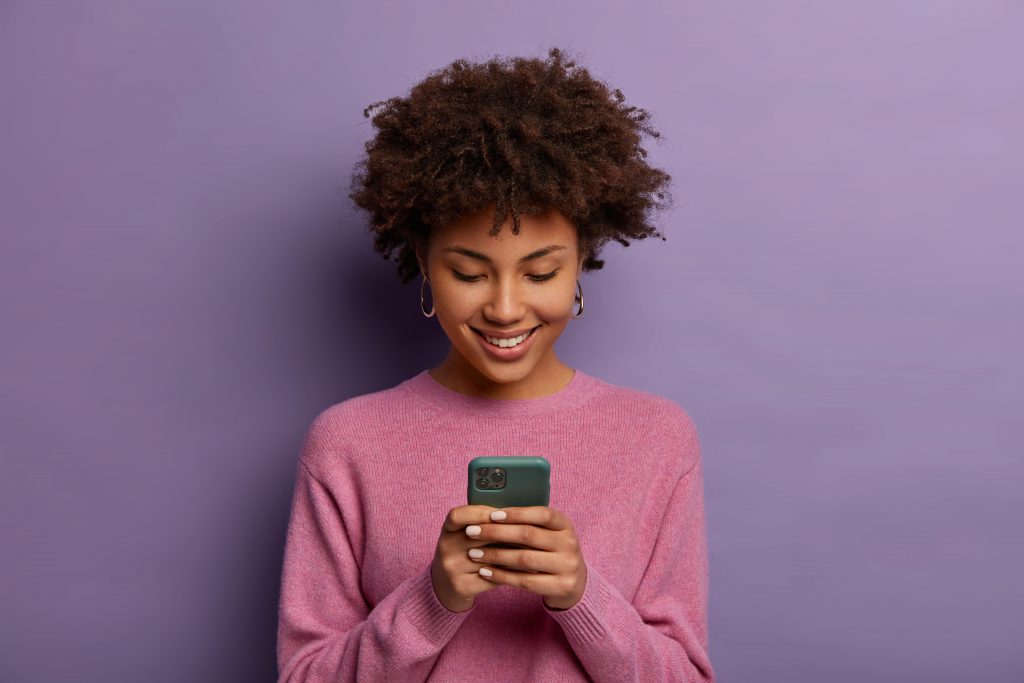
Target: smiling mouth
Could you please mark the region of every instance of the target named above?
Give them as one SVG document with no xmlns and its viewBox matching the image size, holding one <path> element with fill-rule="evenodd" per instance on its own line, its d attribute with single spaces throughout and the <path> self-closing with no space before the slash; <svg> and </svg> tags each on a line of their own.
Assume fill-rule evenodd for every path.
<svg viewBox="0 0 1024 683">
<path fill-rule="evenodd" d="M 485 340 L 485 341 L 493 346 L 500 348 L 509 348 L 508 346 L 502 347 L 489 341 L 488 337 L 475 328 L 471 328 L 473 332 Z M 538 325 L 528 331 L 520 342 L 514 346 L 517 346 L 523 343 L 530 338 L 541 325 Z M 514 337 L 510 339 L 516 339 L 519 337 Z"/>
</svg>

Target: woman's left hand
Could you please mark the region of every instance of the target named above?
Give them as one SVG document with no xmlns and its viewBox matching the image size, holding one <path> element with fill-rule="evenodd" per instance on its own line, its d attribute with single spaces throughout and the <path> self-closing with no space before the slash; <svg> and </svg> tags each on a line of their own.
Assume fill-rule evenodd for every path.
<svg viewBox="0 0 1024 683">
<path fill-rule="evenodd" d="M 495 542 L 520 544 L 529 547 L 517 549 L 473 547 L 468 550 L 471 559 L 481 564 L 480 575 L 491 582 L 513 586 L 543 596 L 545 605 L 553 609 L 567 609 L 575 605 L 583 595 L 587 579 L 587 569 L 575 530 L 568 517 L 555 509 L 544 506 L 498 508 L 490 514 L 493 523 L 466 526 L 467 536 L 480 542 L 480 546 Z M 489 569 L 491 576 L 484 574 Z"/>
</svg>

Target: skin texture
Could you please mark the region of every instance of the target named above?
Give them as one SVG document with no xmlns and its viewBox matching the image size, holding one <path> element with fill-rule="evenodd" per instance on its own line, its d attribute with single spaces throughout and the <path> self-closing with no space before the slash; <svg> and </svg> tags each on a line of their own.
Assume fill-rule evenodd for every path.
<svg viewBox="0 0 1024 683">
<path fill-rule="evenodd" d="M 554 344 L 569 323 L 583 261 L 574 225 L 556 209 L 537 215 L 522 215 L 520 233 L 505 231 L 490 235 L 492 206 L 434 230 L 429 244 L 416 248 L 420 268 L 430 284 L 437 320 L 453 345 L 446 359 L 429 373 L 443 385 L 464 394 L 505 400 L 535 398 L 557 392 L 571 380 L 575 372 L 556 357 Z M 539 595 L 550 608 L 567 609 L 580 601 L 586 584 L 586 565 L 572 521 L 564 513 L 546 506 L 503 508 L 508 517 L 502 520 L 489 517 L 497 508 L 478 505 L 452 507 L 444 520 L 435 551 L 431 574 L 436 596 L 453 613 L 471 608 L 476 595 L 504 584 Z M 485 352 L 471 327 L 500 331 L 526 328 L 541 325 L 526 355 L 515 361 L 497 360 Z M 535 260 L 519 263 L 521 257 L 553 244 L 564 247 Z M 491 263 L 446 250 L 457 245 L 490 256 Z M 492 542 L 516 543 L 521 549 L 481 548 Z M 558 270 L 553 278 L 540 282 L 530 279 Z M 479 547 L 484 556 L 474 559 L 468 552 Z M 460 281 L 453 270 L 476 281 Z M 493 572 L 488 578 L 479 572 L 483 566 Z"/>
<path fill-rule="evenodd" d="M 569 609 L 581 599 L 586 585 L 587 571 L 576 532 L 567 516 L 552 508 L 541 506 L 503 508 L 507 518 L 498 522 L 489 516 L 497 509 L 488 506 L 466 505 L 451 509 L 445 519 L 438 541 L 432 566 L 432 582 L 439 601 L 450 611 L 461 612 L 471 608 L 477 595 L 504 584 L 542 596 L 546 606 L 555 609 Z M 480 547 L 493 542 L 516 543 L 527 547 L 521 549 L 487 548 Z M 471 558 L 467 552 L 472 548 L 480 548 L 484 555 L 478 559 Z M 478 571 L 483 567 L 490 569 L 493 576 L 485 577 Z"/>
<path fill-rule="evenodd" d="M 559 360 L 553 346 L 571 319 L 582 262 L 573 225 L 555 210 L 538 216 L 522 215 L 519 235 L 505 230 L 494 236 L 489 235 L 490 211 L 489 207 L 435 230 L 428 248 L 417 249 L 422 272 L 426 275 L 437 320 L 453 345 L 446 359 L 429 373 L 440 383 L 460 393 L 499 399 L 535 398 L 557 392 L 570 381 L 575 372 Z M 526 356 L 512 362 L 496 359 L 480 346 L 479 338 L 472 328 L 503 332 L 539 326 Z M 550 245 L 563 247 L 541 258 L 518 264 L 519 258 Z M 459 246 L 490 256 L 491 264 L 446 249 Z M 530 278 L 557 271 L 554 277 L 541 283 Z M 460 280 L 453 271 L 477 279 L 473 283 Z"/>
</svg>

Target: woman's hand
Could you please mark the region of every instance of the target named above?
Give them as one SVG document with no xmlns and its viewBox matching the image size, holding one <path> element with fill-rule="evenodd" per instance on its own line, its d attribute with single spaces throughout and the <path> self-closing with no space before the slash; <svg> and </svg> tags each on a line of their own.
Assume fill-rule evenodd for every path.
<svg viewBox="0 0 1024 683">
<path fill-rule="evenodd" d="M 499 509 L 471 505 L 491 510 L 490 520 L 495 523 L 476 523 L 465 528 L 466 538 L 477 542 L 467 545 L 466 557 L 478 564 L 480 575 L 492 584 L 509 585 L 543 596 L 545 605 L 553 609 L 567 609 L 573 606 L 582 598 L 587 580 L 587 570 L 575 529 L 567 516 L 552 508 L 544 506 L 510 507 Z M 515 549 L 478 547 L 494 542 L 519 544 L 528 547 Z"/>
<path fill-rule="evenodd" d="M 494 589 L 496 585 L 482 578 L 478 572 L 478 566 L 468 557 L 467 550 L 483 544 L 475 541 L 464 532 L 468 525 L 479 525 L 489 520 L 489 516 L 496 508 L 483 505 L 464 505 L 450 509 L 437 542 L 431 569 L 432 583 L 436 597 L 449 611 L 460 612 L 470 609 L 474 603 L 476 595 Z"/>
</svg>

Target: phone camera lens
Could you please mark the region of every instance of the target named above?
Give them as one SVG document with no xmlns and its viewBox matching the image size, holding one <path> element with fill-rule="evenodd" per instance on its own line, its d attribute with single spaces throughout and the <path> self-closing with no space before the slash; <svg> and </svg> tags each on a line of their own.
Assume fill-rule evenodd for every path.
<svg viewBox="0 0 1024 683">
<path fill-rule="evenodd" d="M 484 478 L 478 478 L 476 484 L 479 489 L 485 489 L 489 488 L 489 483 L 488 479 Z"/>
<path fill-rule="evenodd" d="M 496 482 L 502 482 L 504 479 L 504 475 L 500 473 L 496 472 L 491 475 L 491 479 Z"/>
<path fill-rule="evenodd" d="M 485 468 L 478 468 L 478 476 L 485 477 L 487 477 L 490 472 L 489 468 L 483 467 Z"/>
</svg>

